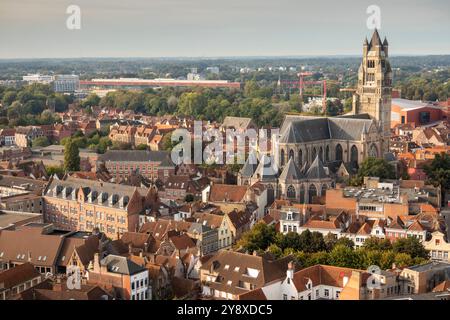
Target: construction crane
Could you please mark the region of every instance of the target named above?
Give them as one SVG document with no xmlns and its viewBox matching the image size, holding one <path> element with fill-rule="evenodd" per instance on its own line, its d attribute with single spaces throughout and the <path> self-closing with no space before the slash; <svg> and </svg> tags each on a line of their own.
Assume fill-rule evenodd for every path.
<svg viewBox="0 0 450 320">
<path fill-rule="evenodd" d="M 327 91 L 327 80 L 309 81 L 305 81 L 305 77 L 313 76 L 313 72 L 302 72 L 298 74 L 299 80 L 297 81 L 286 81 L 288 80 L 281 81 L 279 78 L 278 84 L 290 89 L 294 88 L 298 88 L 301 101 L 303 101 L 304 96 L 311 96 L 315 97 L 319 96 L 322 97 L 322 108 L 323 108 L 322 112 L 326 113 Z M 306 92 L 305 88 L 313 86 L 313 87 L 318 85 L 320 85 L 320 94 L 315 94 L 315 92 L 310 93 Z"/>
</svg>

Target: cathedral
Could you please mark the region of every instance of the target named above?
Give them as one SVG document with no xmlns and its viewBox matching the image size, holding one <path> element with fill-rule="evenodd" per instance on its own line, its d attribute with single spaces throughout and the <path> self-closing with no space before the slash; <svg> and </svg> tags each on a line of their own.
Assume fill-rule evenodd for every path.
<svg viewBox="0 0 450 320">
<path fill-rule="evenodd" d="M 238 176 L 238 184 L 252 184 L 258 181 L 266 185 L 270 204 L 277 197 L 303 203 L 311 203 L 316 196 L 323 196 L 327 189 L 334 187 L 335 179 L 334 172 L 341 166 L 356 170 L 361 162 L 368 157 L 383 157 L 389 150 L 392 79 L 392 72 L 388 57 L 388 43 L 386 39 L 382 42 L 376 29 L 370 42 L 366 39 L 363 46 L 363 59 L 358 71 L 358 81 L 356 90 L 353 96 L 352 112 L 343 116 L 329 117 L 293 115 L 286 115 L 280 130 L 277 154 L 270 156 L 263 156 L 258 162 L 254 155 L 248 157 L 247 161 Z"/>
</svg>

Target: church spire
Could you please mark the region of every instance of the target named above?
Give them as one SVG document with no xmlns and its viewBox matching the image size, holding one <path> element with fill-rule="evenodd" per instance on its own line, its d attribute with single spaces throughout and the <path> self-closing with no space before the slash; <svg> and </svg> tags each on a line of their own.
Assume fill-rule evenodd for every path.
<svg viewBox="0 0 450 320">
<path fill-rule="evenodd" d="M 381 38 L 380 37 L 377 29 L 376 28 L 372 36 L 370 43 L 370 47 L 373 48 L 375 46 L 382 46 Z"/>
</svg>

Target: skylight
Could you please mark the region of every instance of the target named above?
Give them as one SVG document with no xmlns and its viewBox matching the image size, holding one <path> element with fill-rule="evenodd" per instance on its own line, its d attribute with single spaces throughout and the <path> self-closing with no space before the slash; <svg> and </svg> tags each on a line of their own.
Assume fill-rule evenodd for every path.
<svg viewBox="0 0 450 320">
<path fill-rule="evenodd" d="M 253 278 L 257 278 L 258 274 L 259 274 L 259 270 L 251 268 L 247 268 L 247 270 L 246 275 Z"/>
</svg>

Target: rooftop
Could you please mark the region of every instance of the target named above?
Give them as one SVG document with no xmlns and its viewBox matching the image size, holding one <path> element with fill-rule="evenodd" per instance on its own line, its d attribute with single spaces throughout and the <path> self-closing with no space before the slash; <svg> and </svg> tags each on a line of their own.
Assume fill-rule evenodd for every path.
<svg viewBox="0 0 450 320">
<path fill-rule="evenodd" d="M 407 269 L 419 272 L 424 272 L 432 270 L 450 269 L 450 265 L 449 263 L 437 262 L 431 262 L 424 264 L 420 265 L 412 266 L 408 268 Z"/>
</svg>

